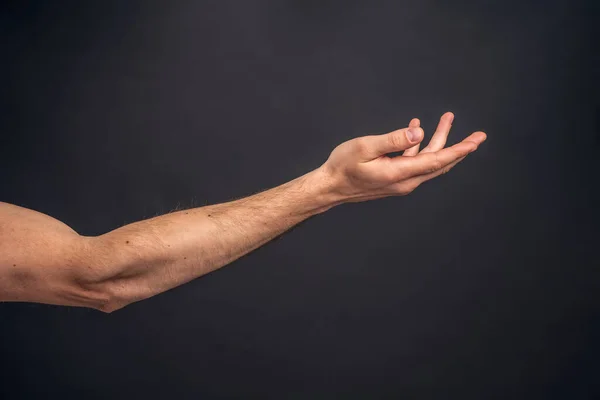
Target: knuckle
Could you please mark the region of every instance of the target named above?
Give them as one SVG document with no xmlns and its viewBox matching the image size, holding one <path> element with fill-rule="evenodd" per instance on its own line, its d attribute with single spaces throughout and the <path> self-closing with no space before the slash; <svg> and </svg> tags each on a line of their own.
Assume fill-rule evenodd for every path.
<svg viewBox="0 0 600 400">
<path fill-rule="evenodd" d="M 393 148 L 399 148 L 403 147 L 404 144 L 404 140 L 401 134 L 402 133 L 392 133 L 388 135 L 388 139 L 390 144 Z"/>
<path fill-rule="evenodd" d="M 433 159 L 431 164 L 431 168 L 430 172 L 432 172 L 439 171 L 441 168 L 442 170 L 443 165 L 437 154 L 438 153 L 433 152 Z"/>
<path fill-rule="evenodd" d="M 358 138 L 353 140 L 353 146 L 355 151 L 361 153 L 365 153 L 368 149 L 368 145 L 364 138 Z"/>
<path fill-rule="evenodd" d="M 397 175 L 395 171 L 386 169 L 387 170 L 382 171 L 381 174 L 381 179 L 385 182 L 393 182 L 397 181 Z"/>
<path fill-rule="evenodd" d="M 453 167 L 453 165 L 449 166 L 448 166 L 444 168 L 443 167 L 442 174 L 447 174 Z"/>
</svg>

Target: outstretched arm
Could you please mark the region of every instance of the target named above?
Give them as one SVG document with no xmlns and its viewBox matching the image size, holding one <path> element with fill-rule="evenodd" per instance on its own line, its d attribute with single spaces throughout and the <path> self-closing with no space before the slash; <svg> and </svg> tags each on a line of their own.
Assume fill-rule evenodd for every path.
<svg viewBox="0 0 600 400">
<path fill-rule="evenodd" d="M 81 236 L 64 224 L 46 215 L 10 204 L 0 203 L 0 301 L 21 301 L 89 307 L 110 312 L 180 285 L 230 263 L 274 238 L 304 220 L 345 202 L 353 202 L 409 193 L 422 183 L 447 171 L 476 149 L 487 138 L 483 132 L 476 132 L 458 144 L 444 149 L 453 116 L 446 112 L 427 147 L 419 152 L 419 144 L 424 136 L 418 120 L 411 121 L 410 127 L 385 134 L 360 137 L 345 142 L 335 148 L 325 163 L 315 170 L 275 188 L 235 201 L 175 212 L 130 224 L 96 237 Z M 389 157 L 385 154 L 402 150 L 403 156 Z"/>
</svg>

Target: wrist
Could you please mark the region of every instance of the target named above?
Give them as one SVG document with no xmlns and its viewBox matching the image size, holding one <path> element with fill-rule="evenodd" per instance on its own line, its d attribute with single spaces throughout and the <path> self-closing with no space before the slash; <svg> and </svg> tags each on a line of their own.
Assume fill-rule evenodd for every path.
<svg viewBox="0 0 600 400">
<path fill-rule="evenodd" d="M 307 195 L 307 204 L 313 209 L 315 214 L 318 214 L 328 210 L 335 206 L 343 203 L 344 199 L 335 189 L 336 185 L 332 175 L 322 166 L 317 168 L 298 178 L 300 187 Z"/>
</svg>

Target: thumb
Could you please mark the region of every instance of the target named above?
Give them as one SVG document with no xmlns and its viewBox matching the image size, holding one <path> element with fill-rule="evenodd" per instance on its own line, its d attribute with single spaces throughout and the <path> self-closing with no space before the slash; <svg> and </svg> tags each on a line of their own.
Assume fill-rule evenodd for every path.
<svg viewBox="0 0 600 400">
<path fill-rule="evenodd" d="M 370 136 L 364 139 L 368 139 L 370 146 L 367 146 L 370 150 L 367 156 L 373 159 L 385 154 L 405 150 L 414 146 L 422 140 L 424 135 L 423 129 L 419 127 L 409 127 L 390 132 L 386 134 Z"/>
</svg>

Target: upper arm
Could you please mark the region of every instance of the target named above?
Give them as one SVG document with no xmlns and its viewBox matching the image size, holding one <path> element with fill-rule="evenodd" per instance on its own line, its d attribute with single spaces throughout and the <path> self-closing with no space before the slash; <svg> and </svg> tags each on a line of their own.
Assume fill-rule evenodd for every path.
<svg viewBox="0 0 600 400">
<path fill-rule="evenodd" d="M 102 309 L 107 300 L 106 296 L 99 291 L 88 289 L 80 283 L 85 282 L 86 270 L 91 268 L 87 240 L 65 224 L 47 215 L 28 209 L 6 203 L 0 202 L 0 301 L 20 301 L 92 307 Z"/>
</svg>

